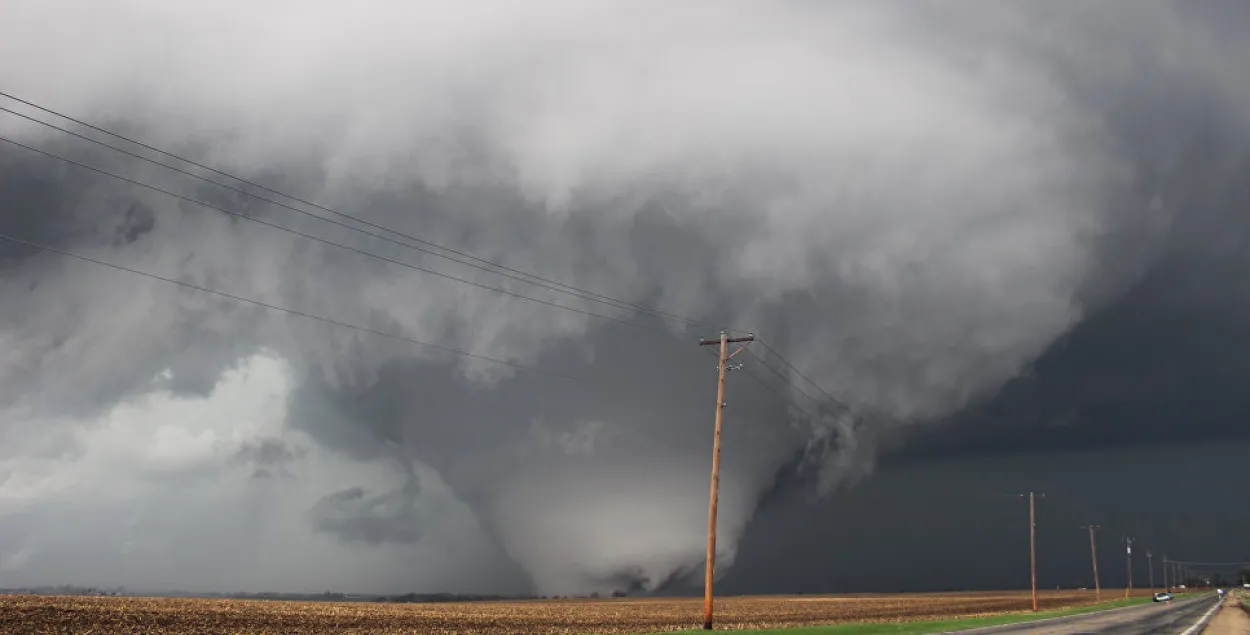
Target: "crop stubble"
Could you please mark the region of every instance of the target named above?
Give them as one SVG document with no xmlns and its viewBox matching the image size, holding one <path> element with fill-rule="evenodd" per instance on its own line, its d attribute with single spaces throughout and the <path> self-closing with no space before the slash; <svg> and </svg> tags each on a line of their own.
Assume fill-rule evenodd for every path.
<svg viewBox="0 0 1250 635">
<path fill-rule="evenodd" d="M 45 596 L 0 596 L 0 632 L 18 634 L 51 633 L 207 634 L 308 634 L 364 635 L 479 633 L 492 635 L 515 634 L 630 633 L 697 628 L 702 622 L 701 599 L 540 600 L 536 601 L 414 604 L 347 603 L 240 600 Z M 867 621 L 909 621 L 990 615 L 1028 610 L 1028 593 L 1002 592 L 898 595 L 734 597 L 717 600 L 718 629 L 768 628 Z M 1046 592 L 1041 599 L 1042 608 L 1062 608 L 1092 603 L 1092 593 L 1080 591 Z"/>
</svg>

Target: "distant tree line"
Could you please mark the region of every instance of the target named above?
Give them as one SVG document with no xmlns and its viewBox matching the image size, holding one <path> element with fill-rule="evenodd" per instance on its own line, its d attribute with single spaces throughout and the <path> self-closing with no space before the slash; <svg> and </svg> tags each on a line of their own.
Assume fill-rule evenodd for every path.
<svg viewBox="0 0 1250 635">
<path fill-rule="evenodd" d="M 532 595 L 465 594 L 448 592 L 428 593 L 410 593 L 390 595 L 351 594 L 340 592 L 326 591 L 322 593 L 255 592 L 197 593 L 175 590 L 158 592 L 143 591 L 142 595 L 156 597 L 189 597 L 266 600 L 281 601 L 406 603 L 429 603 L 532 600 L 539 599 L 597 599 L 602 596 L 597 592 L 586 595 L 538 596 Z M 123 596 L 128 594 L 125 588 L 120 586 L 110 589 L 89 586 L 61 585 L 22 588 L 0 589 L 0 595 L 65 595 L 88 596 Z M 615 599 L 629 596 L 626 591 L 618 590 L 610 595 Z"/>
<path fill-rule="evenodd" d="M 110 589 L 88 586 L 65 585 L 45 586 L 0 589 L 0 594 L 7 595 L 63 595 L 86 596 L 118 596 L 126 594 L 125 588 L 120 586 Z"/>
</svg>

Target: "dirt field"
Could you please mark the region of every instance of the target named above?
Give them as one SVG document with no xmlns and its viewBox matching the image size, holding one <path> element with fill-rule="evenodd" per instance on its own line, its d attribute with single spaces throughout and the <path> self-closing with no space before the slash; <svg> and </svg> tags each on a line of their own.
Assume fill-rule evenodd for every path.
<svg viewBox="0 0 1250 635">
<path fill-rule="evenodd" d="M 431 604 L 388 604 L 82 597 L 0 596 L 0 634 L 46 633 L 211 634 L 354 634 L 475 633 L 496 634 L 630 633 L 698 628 L 702 622 L 702 599 L 568 600 Z M 734 597 L 717 600 L 717 629 L 763 628 L 862 621 L 908 621 L 996 614 L 1030 609 L 1028 592 L 897 595 Z M 1043 610 L 1093 603 L 1092 591 L 1047 591 L 1039 595 Z M 1122 597 L 1123 591 L 1104 590 L 1104 599 Z"/>
</svg>

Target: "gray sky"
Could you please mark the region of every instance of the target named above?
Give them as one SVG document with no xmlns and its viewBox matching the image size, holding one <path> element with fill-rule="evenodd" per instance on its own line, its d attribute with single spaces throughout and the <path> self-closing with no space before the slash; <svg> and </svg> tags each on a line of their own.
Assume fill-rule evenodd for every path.
<svg viewBox="0 0 1250 635">
<path fill-rule="evenodd" d="M 995 465 L 969 456 L 1075 451 L 1244 438 L 1243 292 L 1250 115 L 1246 5 L 1234 2 L 977 3 L 825 2 L 378 3 L 369 12 L 335 2 L 190 3 L 11 0 L 0 11 L 2 89 L 271 186 L 499 263 L 676 314 L 752 328 L 800 369 L 868 415 L 849 424 L 797 393 L 793 403 L 827 415 L 815 422 L 741 375 L 732 379 L 721 511 L 725 563 L 734 561 L 741 537 L 782 588 L 793 563 L 748 538 L 818 515 L 873 486 L 877 462 L 946 461 L 995 481 Z M 576 381 L 532 374 L 268 312 L 10 244 L 0 252 L 0 585 L 68 582 L 190 589 L 419 590 L 567 593 L 659 586 L 702 563 L 714 363 L 693 341 L 715 333 L 653 322 L 661 332 L 639 330 L 421 274 L 110 180 L 7 145 L 0 149 L 0 231 L 85 255 L 404 336 L 575 375 Z M 0 113 L 1 135 L 362 250 L 597 313 L 613 310 L 438 260 L 184 178 Z M 868 525 L 894 523 L 885 509 L 868 508 Z"/>
</svg>

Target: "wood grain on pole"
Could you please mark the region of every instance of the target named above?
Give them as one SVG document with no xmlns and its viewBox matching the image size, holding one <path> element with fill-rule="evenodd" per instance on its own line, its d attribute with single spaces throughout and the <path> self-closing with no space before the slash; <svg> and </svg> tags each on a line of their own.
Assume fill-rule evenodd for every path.
<svg viewBox="0 0 1250 635">
<path fill-rule="evenodd" d="M 1097 556 L 1096 549 L 1096 543 L 1095 536 L 1096 526 L 1092 525 L 1088 527 L 1089 533 L 1091 553 L 1096 591 L 1096 599 L 1101 602 L 1101 595 Z"/>
<path fill-rule="evenodd" d="M 704 630 L 710 630 L 713 626 L 713 592 L 718 496 L 723 413 L 725 395 L 725 384 L 727 368 L 728 338 L 726 333 L 722 332 L 719 341 L 719 372 L 715 424 L 709 510 L 709 520 L 705 588 L 705 611 Z"/>
<path fill-rule="evenodd" d="M 1031 568 L 1032 592 L 1032 604 L 1034 613 L 1039 610 L 1038 603 L 1036 565 L 1035 534 L 1036 523 L 1035 522 L 1035 513 L 1034 492 L 1029 492 L 1030 514 L 1030 546 Z"/>
</svg>

